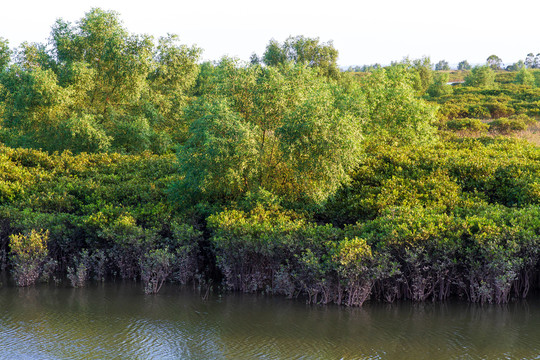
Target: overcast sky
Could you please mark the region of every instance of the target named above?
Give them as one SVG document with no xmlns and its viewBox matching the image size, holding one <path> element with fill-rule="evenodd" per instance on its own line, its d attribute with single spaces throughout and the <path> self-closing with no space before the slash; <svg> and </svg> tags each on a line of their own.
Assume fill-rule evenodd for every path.
<svg viewBox="0 0 540 360">
<path fill-rule="evenodd" d="M 35 42 L 46 42 L 52 25 L 57 18 L 75 22 L 93 7 L 117 11 L 129 32 L 150 34 L 157 37 L 171 33 L 178 34 L 182 42 L 189 45 L 195 44 L 204 50 L 203 57 L 207 60 L 216 60 L 225 55 L 234 56 L 247 61 L 253 52 L 260 55 L 271 38 L 282 41 L 290 35 L 318 36 L 323 43 L 332 39 L 339 52 L 339 65 L 343 66 L 379 63 L 386 64 L 404 57 L 417 58 L 428 55 L 434 64 L 443 58 L 453 65 L 466 58 L 471 63 L 483 63 L 490 54 L 497 54 L 507 65 L 523 58 L 530 52 L 540 53 L 540 0 L 454 0 L 445 2 L 429 0 L 357 0 L 353 1 L 283 0 L 260 1 L 248 0 L 175 0 L 155 0 L 142 2 L 122 0 L 50 0 L 10 1 L 3 4 L 0 10 L 0 36 L 9 40 L 12 47 L 24 41 Z"/>
</svg>

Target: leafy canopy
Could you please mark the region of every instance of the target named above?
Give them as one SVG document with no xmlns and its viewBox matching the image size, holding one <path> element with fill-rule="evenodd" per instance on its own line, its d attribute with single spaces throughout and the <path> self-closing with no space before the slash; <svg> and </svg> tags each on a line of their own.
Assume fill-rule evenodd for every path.
<svg viewBox="0 0 540 360">
<path fill-rule="evenodd" d="M 220 200 L 233 199 L 262 188 L 292 200 L 303 198 L 319 201 L 336 189 L 359 159 L 360 152 L 362 116 L 362 99 L 359 95 L 319 76 L 315 70 L 299 65 L 287 65 L 280 69 L 273 67 L 245 66 L 232 59 L 223 59 L 215 68 L 211 77 L 207 82 L 209 91 L 186 109 L 186 116 L 191 122 L 188 141 L 177 152 L 184 179 L 179 183 L 177 189 L 182 198 Z"/>
<path fill-rule="evenodd" d="M 310 38 L 302 36 L 288 37 L 283 44 L 279 44 L 276 40 L 272 39 L 267 46 L 262 58 L 264 64 L 270 66 L 277 66 L 285 64 L 287 62 L 291 62 L 298 64 L 306 65 L 313 68 L 317 68 L 323 75 L 334 78 L 338 77 L 340 72 L 337 64 L 338 52 L 334 47 L 332 41 L 325 43 L 320 43 L 319 38 Z"/>
<path fill-rule="evenodd" d="M 161 152 L 167 151 L 172 141 L 179 141 L 183 133 L 183 110 L 189 99 L 199 71 L 198 62 L 201 50 L 194 46 L 190 47 L 180 44 L 176 35 L 168 35 L 155 41 L 151 36 L 130 34 L 124 27 L 117 13 L 94 8 L 75 24 L 60 19 L 52 26 L 50 45 L 24 43 L 16 52 L 14 64 L 6 64 L 9 53 L 4 41 L 0 41 L 0 66 L 8 68 L 0 73 L 0 101 L 4 103 L 4 116 L 2 140 L 8 145 L 41 148 L 51 151 L 69 149 L 73 151 L 101 151 L 140 152 L 146 150 Z"/>
</svg>

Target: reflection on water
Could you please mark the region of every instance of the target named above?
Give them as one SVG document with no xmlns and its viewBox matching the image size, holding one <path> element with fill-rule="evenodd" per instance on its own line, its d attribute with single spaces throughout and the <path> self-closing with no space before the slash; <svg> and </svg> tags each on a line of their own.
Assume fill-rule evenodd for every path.
<svg viewBox="0 0 540 360">
<path fill-rule="evenodd" d="M 538 299 L 501 306 L 482 306 L 460 302 L 415 304 L 407 303 L 394 304 L 366 303 L 362 309 L 341 308 L 336 306 L 309 306 L 298 300 L 239 294 L 211 297 L 205 301 L 195 292 L 173 286 L 164 287 L 158 296 L 144 296 L 139 285 L 131 283 L 95 284 L 83 289 L 49 286 L 22 289 L 8 286 L 4 283 L 0 288 L 0 358 L 13 359 L 230 359 L 442 359 L 540 359 L 540 303 Z"/>
</svg>

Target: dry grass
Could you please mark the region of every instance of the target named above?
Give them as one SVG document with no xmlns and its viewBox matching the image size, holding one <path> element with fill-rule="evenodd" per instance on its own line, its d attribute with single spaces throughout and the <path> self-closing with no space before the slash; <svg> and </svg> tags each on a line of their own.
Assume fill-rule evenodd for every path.
<svg viewBox="0 0 540 360">
<path fill-rule="evenodd" d="M 515 133 L 515 136 L 527 140 L 528 142 L 537 146 L 540 146 L 540 126 L 537 122 L 536 124 L 532 125 L 526 130 Z"/>
</svg>

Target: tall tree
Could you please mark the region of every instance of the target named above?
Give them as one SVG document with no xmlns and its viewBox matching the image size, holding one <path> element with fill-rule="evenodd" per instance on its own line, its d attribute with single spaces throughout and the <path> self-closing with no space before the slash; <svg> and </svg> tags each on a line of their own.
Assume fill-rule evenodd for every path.
<svg viewBox="0 0 540 360">
<path fill-rule="evenodd" d="M 262 57 L 262 61 L 269 66 L 278 66 L 292 60 L 287 57 L 286 51 L 282 47 L 277 40 L 271 39 L 268 44 L 264 53 Z"/>
<path fill-rule="evenodd" d="M 524 62 L 526 67 L 529 68 L 535 68 L 535 55 L 532 53 L 528 53 L 526 57 L 525 62 Z"/>
<path fill-rule="evenodd" d="M 61 121 L 67 117 L 67 107 L 69 103 L 69 93 L 59 85 L 56 74 L 51 70 L 37 67 L 30 70 L 26 70 L 17 65 L 11 67 L 0 75 L 0 82 L 3 88 L 0 101 L 4 103 L 3 127 L 10 132 L 9 137 L 2 140 L 11 146 L 38 147 L 49 149 L 57 144 L 57 130 Z"/>
<path fill-rule="evenodd" d="M 488 66 L 492 69 L 495 70 L 500 70 L 502 66 L 502 59 L 500 58 L 496 55 L 490 55 L 487 59 L 486 61 Z"/>
<path fill-rule="evenodd" d="M 508 65 L 506 68 L 507 71 L 518 71 L 521 69 L 526 68 L 526 66 L 523 60 L 519 60 L 519 61 L 511 65 Z"/>
<path fill-rule="evenodd" d="M 448 62 L 445 60 L 440 60 L 435 66 L 435 70 L 439 71 L 443 71 L 450 70 L 450 68 Z"/>
<path fill-rule="evenodd" d="M 336 189 L 359 159 L 361 139 L 362 104 L 361 94 L 350 89 L 344 89 L 318 76 L 318 71 L 299 65 L 285 65 L 279 69 L 275 67 L 245 66 L 231 59 L 223 59 L 214 71 L 214 87 L 186 109 L 186 116 L 192 120 L 188 140 L 178 153 L 179 161 L 184 178 L 178 185 L 178 193 L 185 198 L 193 197 L 216 201 L 227 198 L 237 198 L 249 191 L 256 191 L 261 188 L 292 200 L 307 197 L 314 201 L 320 201 Z"/>
<path fill-rule="evenodd" d="M 5 39 L 1 37 L 0 38 L 0 72 L 7 68 L 11 60 L 11 56 L 12 52 L 9 46 L 9 42 Z"/>
<path fill-rule="evenodd" d="M 458 66 L 458 70 L 469 70 L 471 69 L 471 65 L 469 64 L 467 60 L 462 60 L 464 61 L 459 62 Z"/>
<path fill-rule="evenodd" d="M 137 152 L 150 149 L 159 152 L 166 151 L 171 145 L 171 140 L 180 141 L 187 128 L 183 124 L 182 111 L 190 96 L 199 71 L 198 59 L 202 50 L 180 44 L 175 34 L 160 38 L 156 44 L 151 36 L 130 34 L 124 27 L 116 12 L 95 8 L 86 13 L 78 22 L 72 23 L 60 19 L 53 25 L 50 45 L 23 43 L 14 56 L 14 64 L 0 81 L 3 88 L 4 110 L 4 130 L 9 133 L 14 144 L 24 142 L 25 146 L 38 147 L 48 150 L 57 150 L 60 145 L 75 151 L 103 151 L 109 149 L 126 152 Z M 39 123 L 48 124 L 42 129 L 48 136 L 40 136 L 39 142 L 35 126 Z M 36 103 L 37 95 L 56 100 Z M 33 125 L 33 133 L 26 133 L 30 121 Z M 42 140 L 48 137 L 50 141 L 47 146 Z M 38 113 L 44 114 L 38 122 Z"/>
<path fill-rule="evenodd" d="M 430 104 L 419 98 L 415 89 L 416 76 L 408 70 L 405 65 L 396 65 L 378 70 L 363 80 L 363 88 L 366 98 L 368 113 L 366 117 L 370 120 L 365 123 L 364 133 L 376 141 L 394 145 L 433 143 L 436 139 L 436 130 L 433 125 L 436 121 L 436 106 Z"/>
<path fill-rule="evenodd" d="M 53 51 L 59 64 L 63 68 L 61 80 L 64 86 L 74 85 L 78 79 L 70 68 L 84 66 L 92 72 L 91 81 L 87 94 L 88 98 L 84 111 L 105 116 L 112 111 L 123 113 L 135 101 L 139 99 L 145 86 L 145 81 L 151 65 L 153 41 L 147 36 L 130 35 L 123 26 L 116 12 L 94 8 L 75 24 L 58 19 L 51 32 Z"/>
<path fill-rule="evenodd" d="M 540 53 L 536 54 L 534 62 L 534 66 L 533 67 L 537 69 L 540 68 Z"/>
<path fill-rule="evenodd" d="M 433 83 L 429 86 L 427 90 L 427 94 L 432 97 L 437 97 L 453 93 L 453 89 L 451 85 L 448 85 L 449 79 L 449 73 L 437 73 L 434 77 Z"/>
<path fill-rule="evenodd" d="M 396 65 L 399 67 L 403 65 L 403 64 L 410 68 L 415 76 L 413 80 L 414 88 L 423 94 L 427 89 L 433 80 L 433 66 L 429 57 L 425 56 L 419 59 L 415 59 L 411 61 L 407 58 L 403 59 L 403 61 L 399 64 Z"/>
<path fill-rule="evenodd" d="M 178 35 L 170 35 L 159 38 L 157 46 L 154 51 L 153 60 L 147 78 L 148 88 L 143 96 L 145 103 L 151 106 L 145 109 L 145 114 L 153 124 L 153 128 L 173 135 L 175 141 L 181 141 L 187 128 L 182 121 L 183 114 L 182 110 L 187 103 L 197 79 L 200 69 L 198 63 L 202 50 L 194 46 L 189 47 L 179 43 Z"/>
<path fill-rule="evenodd" d="M 301 64 L 310 67 L 319 69 L 323 75 L 336 78 L 339 74 L 339 69 L 337 65 L 338 52 L 334 47 L 332 41 L 325 43 L 320 43 L 319 38 L 310 38 L 302 36 L 291 37 L 285 40 L 284 44 L 279 44 L 276 40 L 272 39 L 267 46 L 266 50 L 262 57 L 264 64 L 271 66 L 276 66 L 289 61 L 297 64 Z"/>
</svg>

